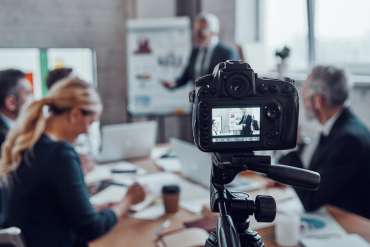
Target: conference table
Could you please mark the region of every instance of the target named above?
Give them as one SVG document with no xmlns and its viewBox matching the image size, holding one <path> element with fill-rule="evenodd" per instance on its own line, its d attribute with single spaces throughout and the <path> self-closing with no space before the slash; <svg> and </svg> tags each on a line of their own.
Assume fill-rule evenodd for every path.
<svg viewBox="0 0 370 247">
<path fill-rule="evenodd" d="M 118 223 L 109 233 L 89 244 L 90 247 L 137 247 L 149 247 L 156 246 L 155 243 L 158 231 L 162 226 L 164 222 L 170 220 L 171 224 L 170 229 L 177 229 L 182 227 L 184 222 L 199 219 L 200 217 L 181 208 L 175 215 L 164 215 L 158 219 L 154 220 L 142 220 L 126 217 L 121 219 Z M 370 243 L 370 220 L 334 207 L 328 205 L 326 206 L 327 210 L 333 217 L 343 228 L 348 233 L 356 233 Z M 275 242 L 273 225 L 257 231 L 263 239 L 266 247 L 278 247 L 279 245 Z M 158 171 L 158 167 L 155 166 L 153 161 L 148 158 L 132 160 L 129 161 L 151 172 Z"/>
</svg>

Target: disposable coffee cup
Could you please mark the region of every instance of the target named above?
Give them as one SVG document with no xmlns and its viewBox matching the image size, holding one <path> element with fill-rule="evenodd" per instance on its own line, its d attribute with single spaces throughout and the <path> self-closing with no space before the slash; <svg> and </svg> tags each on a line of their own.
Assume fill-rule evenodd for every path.
<svg viewBox="0 0 370 247">
<path fill-rule="evenodd" d="M 179 210 L 180 189 L 181 188 L 177 185 L 166 185 L 162 187 L 162 198 L 165 211 L 165 212 L 170 214 L 175 213 Z"/>
<path fill-rule="evenodd" d="M 275 225 L 275 238 L 277 243 L 281 246 L 298 246 L 299 239 L 300 233 L 300 218 L 299 214 L 295 214 L 293 213 L 291 214 L 279 214 L 277 217 Z"/>
</svg>

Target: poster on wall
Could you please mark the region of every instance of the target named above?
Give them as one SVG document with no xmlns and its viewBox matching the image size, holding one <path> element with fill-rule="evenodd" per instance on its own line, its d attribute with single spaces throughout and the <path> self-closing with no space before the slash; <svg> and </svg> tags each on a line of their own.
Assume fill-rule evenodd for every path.
<svg viewBox="0 0 370 247">
<path fill-rule="evenodd" d="M 132 114 L 156 114 L 160 115 L 178 112 L 190 112 L 190 105 L 188 101 L 188 94 L 193 86 L 191 83 L 184 87 L 174 90 L 168 90 L 162 86 L 162 81 L 175 81 L 181 74 L 186 66 L 191 49 L 191 40 L 190 19 L 183 17 L 181 18 L 145 19 L 128 21 L 127 49 L 128 65 L 128 111 Z"/>
</svg>

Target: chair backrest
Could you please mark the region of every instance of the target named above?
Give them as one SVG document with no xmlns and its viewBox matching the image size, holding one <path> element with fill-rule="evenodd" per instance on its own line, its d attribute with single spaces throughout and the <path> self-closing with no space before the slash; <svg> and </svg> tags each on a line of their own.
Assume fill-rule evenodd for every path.
<svg viewBox="0 0 370 247">
<path fill-rule="evenodd" d="M 0 247 L 26 247 L 22 239 L 21 232 L 21 231 L 19 228 L 15 227 L 9 227 L 11 228 L 0 229 Z"/>
</svg>

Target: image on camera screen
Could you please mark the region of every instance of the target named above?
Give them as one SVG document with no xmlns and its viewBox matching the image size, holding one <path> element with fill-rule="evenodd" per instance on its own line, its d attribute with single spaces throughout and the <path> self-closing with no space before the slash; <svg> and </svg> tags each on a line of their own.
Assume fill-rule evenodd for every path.
<svg viewBox="0 0 370 247">
<path fill-rule="evenodd" d="M 252 142 L 260 140 L 260 107 L 246 107 L 242 108 L 212 108 L 212 142 Z"/>
</svg>

